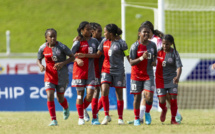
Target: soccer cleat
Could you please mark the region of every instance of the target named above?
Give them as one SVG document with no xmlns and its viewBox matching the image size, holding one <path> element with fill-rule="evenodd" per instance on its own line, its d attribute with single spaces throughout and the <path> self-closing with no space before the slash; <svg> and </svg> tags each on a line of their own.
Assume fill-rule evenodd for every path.
<svg viewBox="0 0 215 134">
<path fill-rule="evenodd" d="M 125 124 L 123 120 L 122 119 L 118 119 L 118 124 L 120 125 L 124 125 Z"/>
<path fill-rule="evenodd" d="M 140 124 L 140 119 L 135 119 L 134 122 L 134 126 L 139 126 Z"/>
<path fill-rule="evenodd" d="M 134 122 L 134 120 L 130 121 L 127 121 L 127 124 L 133 124 Z"/>
<path fill-rule="evenodd" d="M 111 119 L 110 116 L 105 116 L 105 117 L 102 122 L 101 124 L 103 125 L 107 125 L 109 121 L 110 123 Z"/>
<path fill-rule="evenodd" d="M 171 120 L 171 124 L 175 125 L 179 125 L 179 123 L 174 120 Z"/>
<path fill-rule="evenodd" d="M 145 112 L 145 123 L 148 125 L 152 124 L 151 123 L 151 117 L 150 113 Z"/>
<path fill-rule="evenodd" d="M 64 120 L 67 120 L 69 118 L 70 114 L 69 107 L 69 102 L 68 104 L 68 108 L 67 109 L 63 109 L 63 116 Z"/>
<path fill-rule="evenodd" d="M 58 125 L 57 120 L 52 120 L 52 122 L 48 125 L 51 126 L 57 126 Z"/>
<path fill-rule="evenodd" d="M 84 109 L 84 119 L 87 123 L 90 119 L 89 115 L 86 109 Z"/>
<path fill-rule="evenodd" d="M 181 123 L 182 119 L 182 117 L 179 113 L 175 118 L 176 122 Z"/>
<path fill-rule="evenodd" d="M 94 117 L 91 122 L 92 125 L 100 125 L 100 123 L 97 117 L 95 120 Z"/>
<path fill-rule="evenodd" d="M 134 122 L 135 120 L 131 121 L 127 121 L 127 124 L 134 124 Z M 139 119 L 141 124 L 145 123 L 144 122 L 144 120 L 143 119 Z"/>
<path fill-rule="evenodd" d="M 140 123 L 143 124 L 144 123 L 144 119 L 140 119 Z"/>
<path fill-rule="evenodd" d="M 163 110 L 162 111 L 160 117 L 161 122 L 164 122 L 166 118 L 167 108 L 167 107 Z"/>
<path fill-rule="evenodd" d="M 84 125 L 85 124 L 85 120 L 80 118 L 79 117 L 78 124 L 79 125 Z"/>
</svg>

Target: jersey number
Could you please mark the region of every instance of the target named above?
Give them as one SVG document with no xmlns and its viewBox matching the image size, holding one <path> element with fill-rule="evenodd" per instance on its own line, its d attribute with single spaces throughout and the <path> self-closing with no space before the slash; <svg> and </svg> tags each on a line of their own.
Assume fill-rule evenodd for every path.
<svg viewBox="0 0 215 134">
<path fill-rule="evenodd" d="M 88 47 L 88 53 L 91 54 L 93 53 L 93 48 L 92 47 Z"/>
<path fill-rule="evenodd" d="M 163 61 L 162 64 L 163 67 L 166 67 L 166 61 Z"/>
<path fill-rule="evenodd" d="M 108 56 L 112 56 L 112 50 L 109 50 L 108 52 Z"/>
<path fill-rule="evenodd" d="M 136 84 L 132 84 L 132 90 L 135 90 L 136 92 L 137 88 Z"/>
</svg>

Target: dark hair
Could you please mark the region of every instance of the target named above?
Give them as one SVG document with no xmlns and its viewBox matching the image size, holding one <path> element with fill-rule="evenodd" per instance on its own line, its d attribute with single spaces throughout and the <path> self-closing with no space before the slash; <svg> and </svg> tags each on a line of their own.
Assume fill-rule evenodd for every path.
<svg viewBox="0 0 215 134">
<path fill-rule="evenodd" d="M 169 41 L 169 42 L 173 44 L 176 55 L 178 55 L 176 51 L 176 47 L 173 36 L 169 34 L 165 34 L 162 39 L 163 40 Z"/>
<path fill-rule="evenodd" d="M 81 30 L 83 30 L 87 24 L 91 24 L 89 22 L 85 21 L 84 21 L 80 23 L 78 29 L 77 28 L 78 36 L 81 38 L 83 38 L 83 36 L 81 32 Z"/>
<path fill-rule="evenodd" d="M 97 23 L 93 22 L 91 22 L 90 25 L 93 30 L 95 30 L 99 28 L 100 26 L 101 28 L 101 25 Z"/>
<path fill-rule="evenodd" d="M 151 29 L 150 28 L 148 25 L 141 25 L 138 30 L 138 32 L 141 32 L 143 28 Z M 138 41 L 140 37 L 138 33 Z"/>
<path fill-rule="evenodd" d="M 57 35 L 57 31 L 53 28 L 48 28 L 50 29 L 47 29 L 45 33 L 45 37 L 46 37 L 48 32 L 51 31 L 55 32 L 56 36 Z M 46 41 L 47 43 L 47 40 Z"/>
<path fill-rule="evenodd" d="M 160 31 L 158 30 L 154 30 L 154 28 L 153 24 L 149 21 L 146 21 L 142 23 L 141 26 L 144 25 L 150 26 L 149 27 L 153 34 L 161 38 L 165 35 Z"/>
<path fill-rule="evenodd" d="M 119 29 L 117 25 L 113 24 L 109 24 L 105 26 L 107 31 L 110 33 L 111 33 L 115 36 L 118 36 L 122 34 L 122 30 L 120 28 Z"/>
</svg>

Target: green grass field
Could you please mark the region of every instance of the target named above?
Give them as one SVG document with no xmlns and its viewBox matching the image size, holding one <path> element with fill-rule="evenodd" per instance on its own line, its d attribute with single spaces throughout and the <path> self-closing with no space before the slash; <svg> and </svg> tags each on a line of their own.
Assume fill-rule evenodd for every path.
<svg viewBox="0 0 215 134">
<path fill-rule="evenodd" d="M 141 133 L 148 134 L 146 133 L 155 134 L 171 134 L 175 133 L 182 134 L 210 134 L 215 133 L 215 129 L 214 110 L 180 110 L 181 114 L 183 115 L 183 119 L 181 125 L 170 125 L 170 110 L 168 110 L 167 117 L 166 121 L 162 124 L 159 119 L 160 112 L 155 111 L 151 111 L 152 119 L 152 124 L 148 126 L 148 125 L 143 124 L 140 126 L 135 126 L 132 124 L 127 124 L 119 126 L 117 123 L 117 117 L 118 119 L 117 111 L 110 111 L 111 116 L 112 118 L 112 122 L 105 126 L 101 125 L 97 126 L 92 126 L 89 121 L 83 126 L 78 126 L 77 123 L 78 121 L 77 112 L 71 112 L 71 115 L 69 119 L 65 121 L 62 117 L 62 112 L 57 112 L 57 117 L 59 126 L 53 127 L 49 127 L 50 119 L 48 112 L 0 112 L 0 133 L 3 134 L 63 134 L 83 134 L 81 133 L 90 134 L 100 133 L 105 134 L 134 134 Z M 134 115 L 132 110 L 124 110 L 124 121 L 133 120 Z M 100 121 L 104 118 L 103 111 L 100 114 Z"/>
<path fill-rule="evenodd" d="M 33 1 L 25 0 L 0 0 L 0 27 L 1 25 L 0 34 L 0 53 L 6 52 L 6 38 L 5 33 L 7 29 L 11 31 L 11 53 L 36 52 L 41 44 L 45 42 L 44 35 L 46 28 L 55 28 L 58 32 L 58 40 L 62 42 L 71 48 L 73 43 L 72 41 L 75 36 L 77 36 L 77 29 L 81 21 L 98 22 L 104 27 L 107 24 L 114 23 L 121 27 L 121 0 L 110 0 L 106 1 L 102 0 L 81 0 L 83 1 L 67 0 L 62 1 L 60 0 L 37 0 Z M 177 47 L 180 53 L 215 53 L 215 48 L 213 45 L 215 40 L 213 37 L 215 26 L 213 19 L 215 16 L 214 12 L 203 13 L 197 13 L 198 17 L 192 13 L 186 13 L 183 15 L 175 15 L 169 18 L 167 13 L 166 20 L 166 33 L 170 33 L 174 35 Z M 137 40 L 137 31 L 141 23 L 147 20 L 154 22 L 154 15 L 152 10 L 138 8 L 128 7 L 126 9 L 126 41 L 129 47 Z M 133 2 L 132 4 L 157 8 L 157 0 L 124 0 L 127 2 Z M 138 19 L 134 17 L 137 14 L 141 14 L 142 18 Z M 184 25 L 184 23 L 188 23 L 188 25 Z M 205 47 L 206 43 L 208 47 Z"/>
</svg>

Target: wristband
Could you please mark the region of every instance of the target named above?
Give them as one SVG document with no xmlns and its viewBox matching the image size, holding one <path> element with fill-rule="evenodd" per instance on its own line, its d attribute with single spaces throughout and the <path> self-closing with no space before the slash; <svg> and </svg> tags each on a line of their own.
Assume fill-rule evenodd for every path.
<svg viewBox="0 0 215 134">
<path fill-rule="evenodd" d="M 143 61 L 144 59 L 144 57 L 142 56 L 138 58 L 140 59 L 138 60 Z"/>
</svg>

